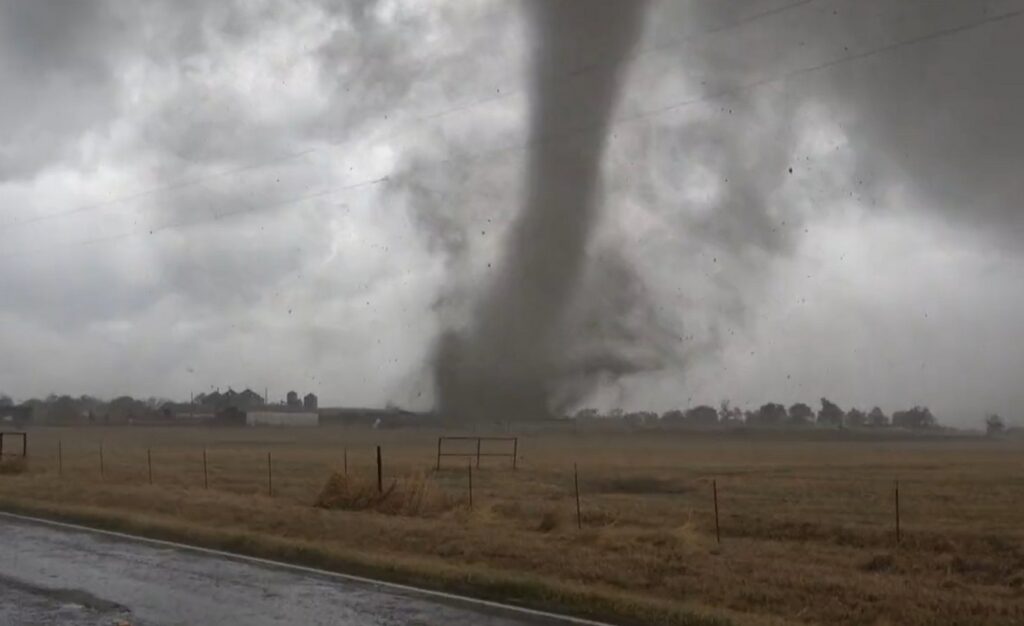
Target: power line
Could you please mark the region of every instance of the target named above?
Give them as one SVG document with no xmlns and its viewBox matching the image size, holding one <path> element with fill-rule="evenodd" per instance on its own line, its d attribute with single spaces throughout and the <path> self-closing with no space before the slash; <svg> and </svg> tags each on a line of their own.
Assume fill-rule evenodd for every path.
<svg viewBox="0 0 1024 626">
<path fill-rule="evenodd" d="M 1024 14 L 1024 9 L 987 17 L 953 27 L 943 29 L 805 67 L 797 68 L 776 76 L 768 77 L 721 91 L 678 101 L 653 109 L 617 118 L 607 126 L 614 127 L 655 117 L 693 105 L 729 96 L 734 96 L 795 77 L 823 71 L 840 65 L 859 61 L 897 50 L 960 34 L 999 22 L 1009 21 Z M 238 215 L 255 212 L 304 201 L 342 191 L 374 186 L 387 182 L 391 179 L 385 176 L 351 183 L 346 186 L 303 196 L 260 207 L 252 207 L 219 215 L 212 220 L 208 218 L 185 223 L 169 224 L 153 229 L 143 229 L 97 239 L 70 243 L 63 246 L 90 245 L 147 233 L 152 234 L 161 231 L 204 223 Z M 552 145 L 559 141 L 594 130 L 599 124 L 587 124 L 524 142 L 472 154 L 435 161 L 435 165 L 463 161 L 469 163 L 478 162 L 502 152 L 517 151 Z M 0 258 L 11 258 L 25 255 L 27 253 L 10 253 Z"/>
<path fill-rule="evenodd" d="M 14 221 L 0 225 L 0 233 L 11 229 L 102 209 L 106 207 L 164 192 L 173 191 L 193 186 L 219 178 L 231 176 L 288 161 L 340 145 L 342 141 L 331 141 L 326 148 L 313 148 L 297 152 L 280 155 L 238 167 L 189 178 L 183 178 L 173 182 L 117 197 L 64 210 Z M 603 69 L 614 68 L 627 61 L 654 53 L 682 46 L 696 39 L 738 28 L 823 0 L 797 0 L 788 4 L 749 15 L 705 31 L 687 34 L 666 42 L 643 48 L 636 48 L 617 58 L 592 62 L 565 72 L 554 72 L 543 79 L 553 82 L 561 78 L 571 79 Z M 359 141 L 358 150 L 373 142 L 387 141 L 403 136 L 408 130 L 396 130 L 406 126 L 436 122 L 447 117 L 521 95 L 523 90 L 505 90 L 498 94 L 396 122 L 389 133 L 376 135 Z M 424 73 L 424 68 L 417 75 Z"/>
<path fill-rule="evenodd" d="M 238 167 L 202 175 L 192 178 L 183 178 L 168 184 L 150 188 L 127 195 L 81 206 L 63 211 L 55 212 L 4 224 L 0 228 L 0 233 L 15 227 L 42 222 L 90 211 L 163 192 L 172 191 L 204 183 L 220 177 L 237 174 L 261 168 L 273 164 L 296 159 L 316 151 L 316 149 L 310 149 L 284 155 Z"/>
<path fill-rule="evenodd" d="M 387 176 L 375 179 L 370 179 L 282 200 L 274 203 L 257 206 L 247 206 L 241 209 L 218 214 L 211 218 L 207 218 L 174 222 L 151 228 L 143 228 L 86 240 L 75 241 L 61 246 L 61 248 L 87 246 L 121 240 L 140 235 L 153 235 L 164 231 L 173 230 L 214 222 L 242 215 L 255 213 L 300 203 L 315 199 L 361 188 L 376 186 L 387 181 Z M 31 251 L 11 253 L 0 255 L 0 259 L 21 257 L 44 253 L 52 253 L 52 249 L 39 248 Z"/>
<path fill-rule="evenodd" d="M 553 82 L 557 79 L 571 79 L 603 69 L 613 69 L 626 62 L 646 56 L 652 53 L 680 47 L 696 39 L 741 27 L 817 2 L 821 2 L 826 0 L 797 0 L 791 3 L 756 13 L 705 31 L 684 35 L 664 43 L 642 48 L 638 46 L 623 55 L 615 58 L 592 62 L 565 72 L 553 72 L 541 79 Z M 460 105 L 456 105 L 436 112 L 413 118 L 400 124 L 409 124 L 424 121 L 435 121 L 482 106 L 521 95 L 525 90 L 506 90 L 499 93 Z M 394 133 L 375 139 L 379 141 L 391 139 L 404 133 Z"/>
<path fill-rule="evenodd" d="M 781 83 L 798 76 L 815 73 L 848 63 L 860 61 L 896 50 L 956 35 L 985 26 L 1019 17 L 1024 11 L 1018 10 L 983 18 L 957 26 L 939 30 L 857 53 L 850 54 L 817 64 L 800 68 L 711 93 L 680 100 L 652 109 L 617 117 L 607 124 L 591 123 L 577 126 L 558 132 L 470 154 L 439 160 L 435 164 L 466 162 L 473 162 L 505 152 L 514 152 L 552 145 L 560 141 L 585 134 L 602 126 L 612 128 L 641 121 L 698 104 L 748 92 L 773 84 Z"/>
</svg>

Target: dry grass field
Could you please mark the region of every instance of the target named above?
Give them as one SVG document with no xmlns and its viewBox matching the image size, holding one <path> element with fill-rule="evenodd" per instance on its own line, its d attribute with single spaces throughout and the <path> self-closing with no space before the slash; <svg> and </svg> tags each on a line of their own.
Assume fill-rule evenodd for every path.
<svg viewBox="0 0 1024 626">
<path fill-rule="evenodd" d="M 434 471 L 438 432 L 422 430 L 128 428 L 45 428 L 29 431 L 29 466 L 0 473 L 0 506 L 327 567 L 566 610 L 626 623 L 735 624 L 1024 624 L 1024 444 L 981 440 L 838 440 L 834 434 L 768 436 L 639 431 L 529 434 L 520 438 L 517 471 L 508 459 L 486 458 L 473 475 L 473 506 L 468 501 L 468 470 L 465 460 L 447 459 L 441 471 Z M 375 445 L 382 446 L 386 499 L 376 498 Z M 900 484 L 902 541 L 895 542 L 893 484 Z M 722 543 L 716 541 L 711 481 L 717 482 Z M 582 529 L 577 528 L 573 465 L 578 464 Z M 273 497 L 268 496 L 268 452 L 271 456 Z M 206 449 L 209 488 L 204 488 L 203 450 Z M 152 455 L 152 485 L 146 454 Z"/>
</svg>

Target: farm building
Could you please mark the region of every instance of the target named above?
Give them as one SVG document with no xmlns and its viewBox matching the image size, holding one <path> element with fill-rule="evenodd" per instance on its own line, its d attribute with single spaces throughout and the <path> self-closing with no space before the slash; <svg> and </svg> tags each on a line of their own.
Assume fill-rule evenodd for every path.
<svg viewBox="0 0 1024 626">
<path fill-rule="evenodd" d="M 16 425 L 23 425 L 31 422 L 33 415 L 33 406 L 29 405 L 23 405 L 19 406 L 0 406 L 0 423 L 12 423 Z"/>
<path fill-rule="evenodd" d="M 245 411 L 245 422 L 247 426 L 273 426 L 314 427 L 319 425 L 319 415 L 315 412 L 258 409 Z"/>
</svg>

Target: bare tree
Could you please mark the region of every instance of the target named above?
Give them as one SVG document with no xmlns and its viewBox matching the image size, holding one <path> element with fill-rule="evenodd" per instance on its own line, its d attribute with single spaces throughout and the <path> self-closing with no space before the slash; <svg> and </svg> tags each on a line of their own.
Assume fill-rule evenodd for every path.
<svg viewBox="0 0 1024 626">
<path fill-rule="evenodd" d="M 986 433 L 990 436 L 994 436 L 1000 434 L 1005 431 L 1005 424 L 1002 418 L 996 414 L 991 414 L 985 419 L 986 429 Z"/>
</svg>

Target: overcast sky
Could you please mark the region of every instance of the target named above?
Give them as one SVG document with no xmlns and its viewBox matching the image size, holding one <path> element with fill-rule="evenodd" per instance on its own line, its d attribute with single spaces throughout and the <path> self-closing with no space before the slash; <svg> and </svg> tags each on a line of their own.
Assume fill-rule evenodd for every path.
<svg viewBox="0 0 1024 626">
<path fill-rule="evenodd" d="M 522 3 L 499 0 L 377 0 L 274 2 L 0 0 L 0 390 L 21 399 L 51 393 L 184 397 L 211 387 L 318 393 L 322 404 L 431 406 L 430 354 L 441 332 L 457 321 L 502 253 L 503 236 L 522 199 L 532 37 Z M 830 398 L 842 405 L 893 410 L 926 403 L 944 423 L 973 425 L 992 410 L 1024 424 L 1024 87 L 1019 64 L 1024 55 L 1024 1 L 757 0 L 665 2 L 652 4 L 628 69 L 605 159 L 601 222 L 589 247 L 593 273 L 621 271 L 640 307 L 623 307 L 620 333 L 602 333 L 603 347 L 645 365 L 622 378 L 607 377 L 586 405 L 661 410 L 729 399 L 740 406 Z M 588 72 L 623 61 L 597 58 Z"/>
</svg>

